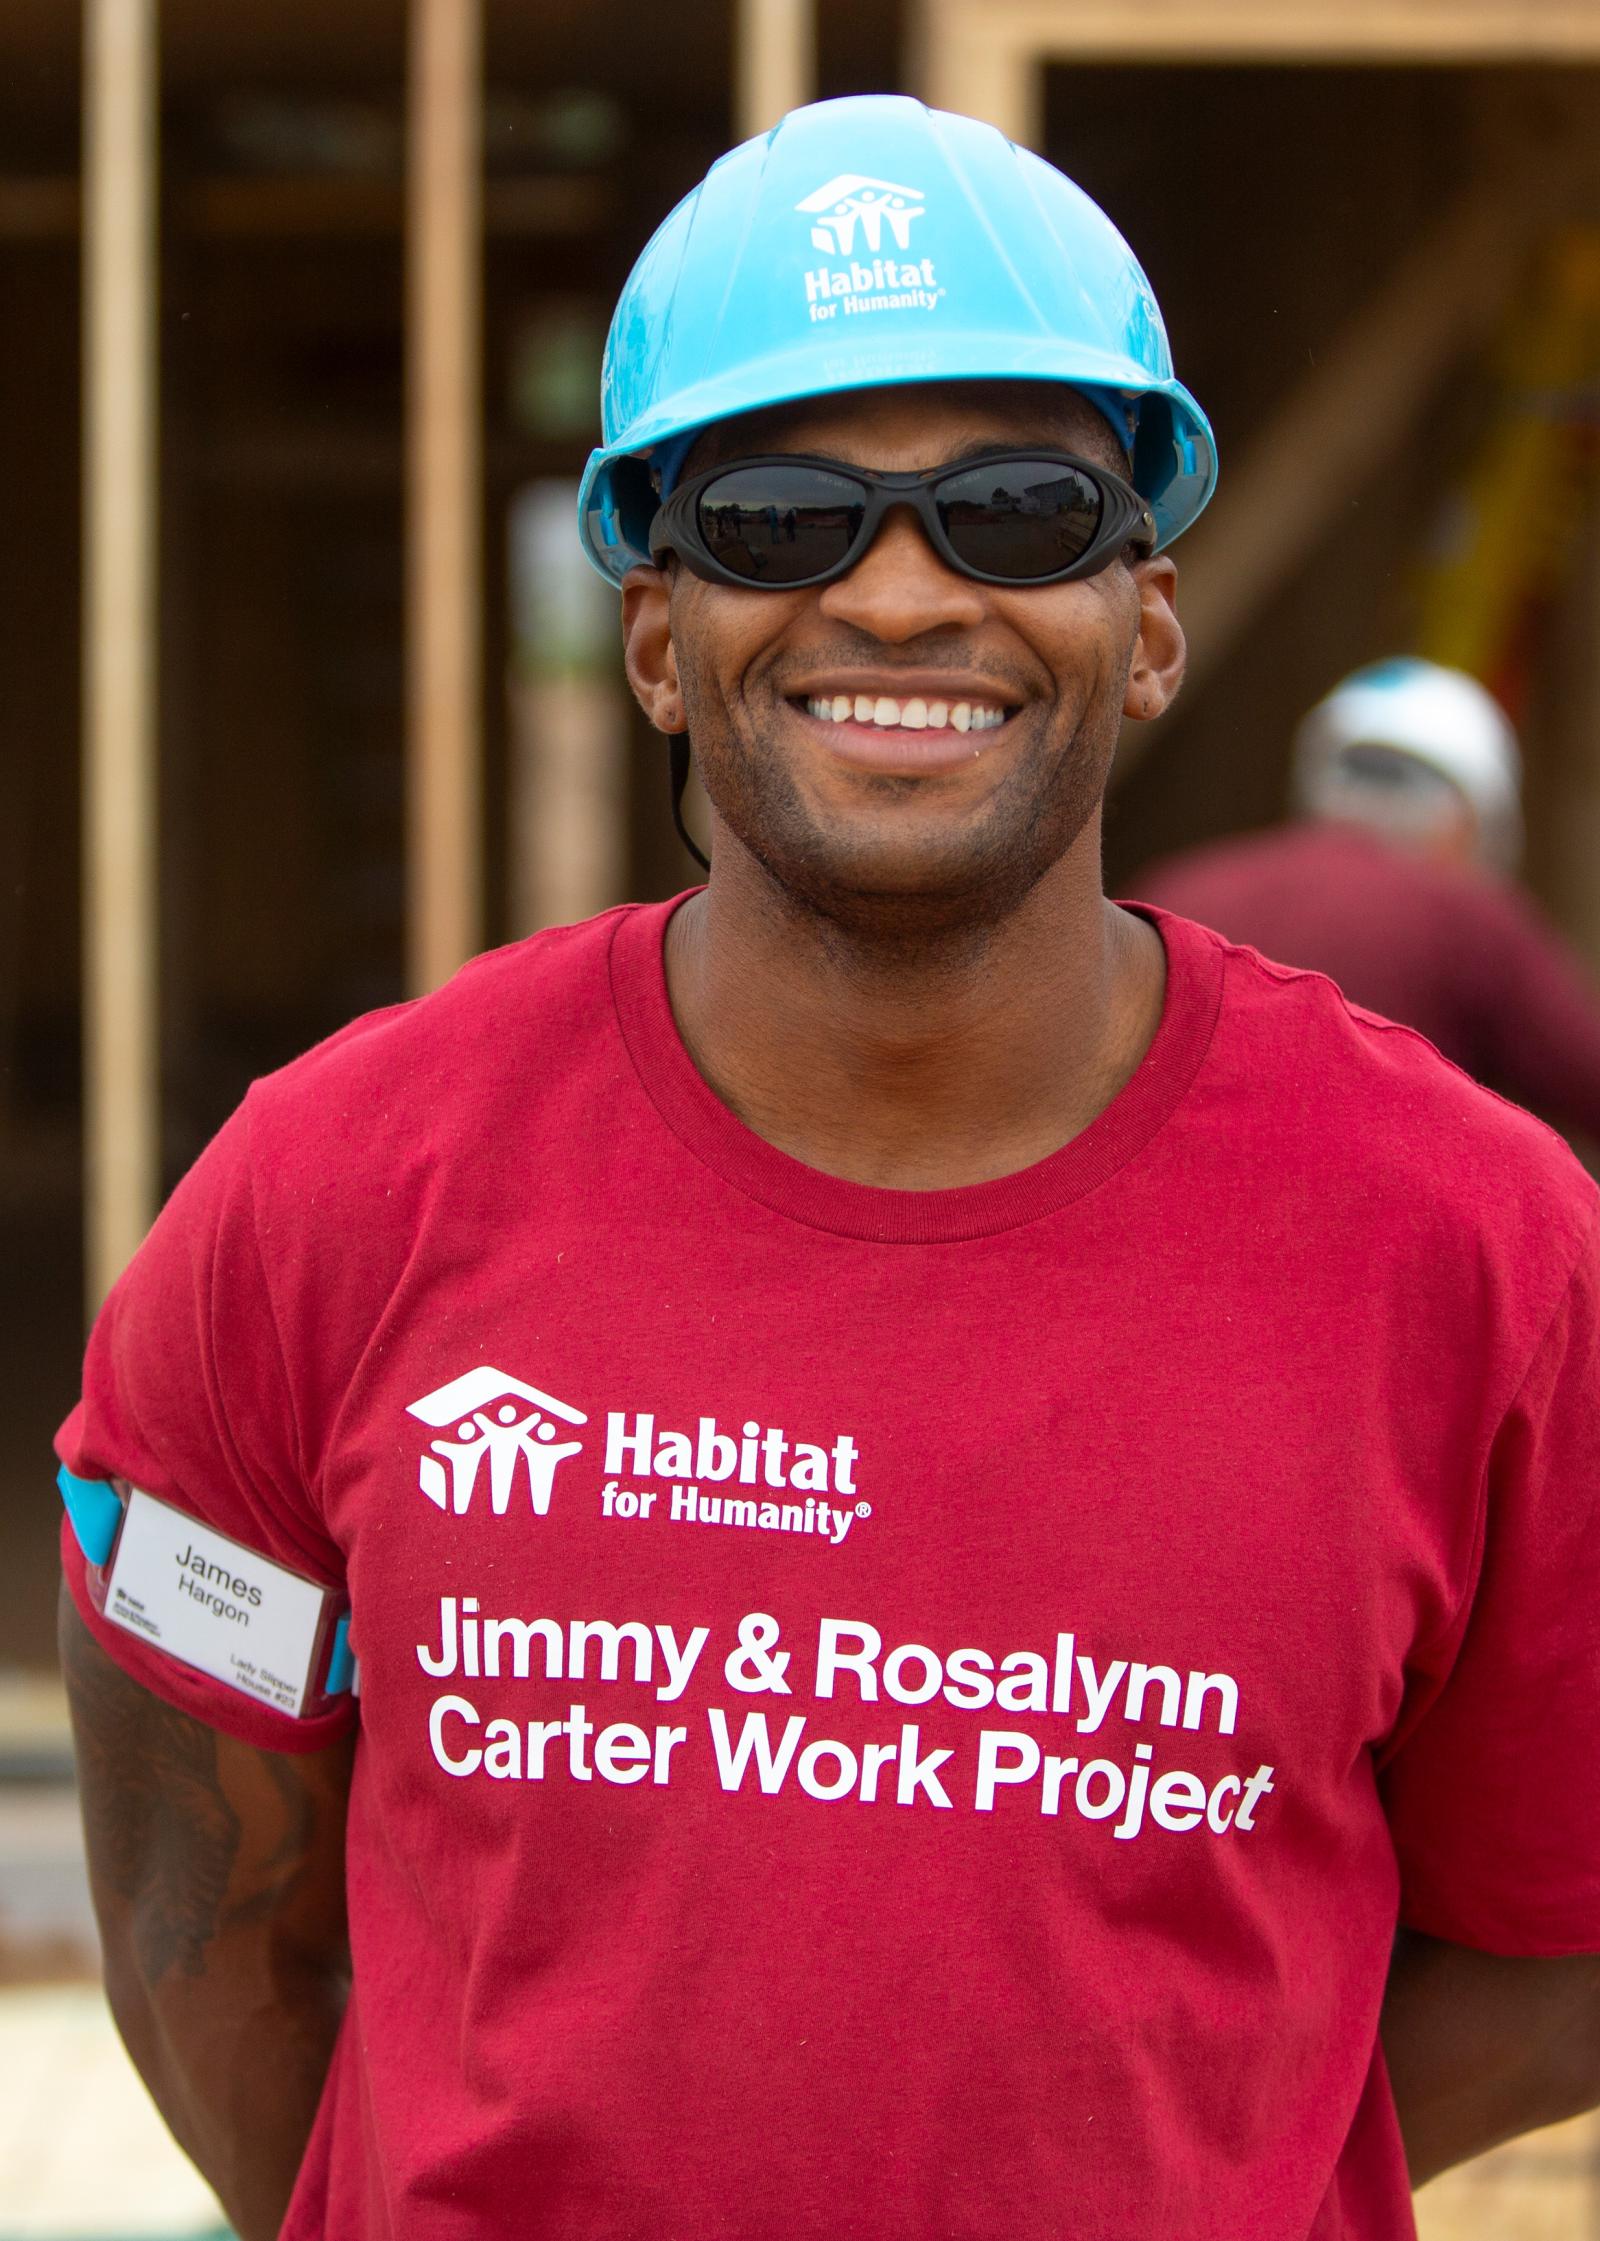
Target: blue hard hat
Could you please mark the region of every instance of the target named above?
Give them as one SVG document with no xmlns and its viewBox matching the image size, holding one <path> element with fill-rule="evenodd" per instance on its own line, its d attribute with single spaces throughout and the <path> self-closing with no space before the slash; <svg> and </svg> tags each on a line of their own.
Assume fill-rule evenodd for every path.
<svg viewBox="0 0 1600 2241">
<path fill-rule="evenodd" d="M 897 383 L 1002 377 L 1063 382 L 1085 393 L 1131 441 L 1134 485 L 1152 508 L 1163 546 L 1195 520 L 1215 487 L 1215 446 L 1207 417 L 1175 376 L 1161 312 L 1137 259 L 1097 205 L 1061 173 L 984 123 L 895 95 L 814 103 L 725 155 L 658 228 L 629 275 L 612 322 L 603 363 L 602 445 L 591 455 L 579 496 L 580 531 L 588 558 L 613 582 L 648 555 L 648 528 L 658 501 L 647 470 L 653 454 L 681 459 L 688 437 L 712 423 L 781 402 Z"/>
</svg>

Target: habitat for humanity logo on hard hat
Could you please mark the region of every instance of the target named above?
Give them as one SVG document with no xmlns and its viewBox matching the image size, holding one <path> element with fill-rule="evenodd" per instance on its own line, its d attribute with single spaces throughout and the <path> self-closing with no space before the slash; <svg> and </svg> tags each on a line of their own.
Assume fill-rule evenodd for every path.
<svg viewBox="0 0 1600 2241">
<path fill-rule="evenodd" d="M 945 292 L 936 282 L 934 263 L 928 256 L 914 262 L 882 254 L 886 247 L 909 250 L 913 222 L 926 214 L 921 189 L 855 173 L 840 173 L 800 201 L 795 209 L 813 220 L 810 230 L 811 245 L 848 262 L 814 267 L 804 275 L 809 318 L 815 323 L 876 310 L 932 309 Z"/>
<path fill-rule="evenodd" d="M 433 1439 L 419 1461 L 419 1490 L 438 1508 L 460 1517 L 468 1511 L 487 1456 L 490 1506 L 495 1515 L 505 1515 L 519 1478 L 525 1483 L 534 1515 L 548 1514 L 558 1464 L 581 1451 L 582 1441 L 558 1441 L 556 1419 L 574 1427 L 588 1421 L 584 1413 L 490 1365 L 480 1365 L 408 1406 L 408 1413 L 447 1435 Z"/>
</svg>

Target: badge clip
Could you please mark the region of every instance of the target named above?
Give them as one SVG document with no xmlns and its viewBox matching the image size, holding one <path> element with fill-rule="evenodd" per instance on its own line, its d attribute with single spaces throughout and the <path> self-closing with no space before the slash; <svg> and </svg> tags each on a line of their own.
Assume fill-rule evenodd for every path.
<svg viewBox="0 0 1600 2241">
<path fill-rule="evenodd" d="M 295 1718 L 313 1717 L 334 1709 L 342 1698 L 359 1692 L 359 1672 L 349 1641 L 350 1614 L 344 1596 L 191 1517 L 173 1505 L 120 1481 L 86 1480 L 62 1467 L 56 1475 L 73 1532 L 85 1557 L 89 1597 L 101 1615 L 163 1653 Z"/>
</svg>

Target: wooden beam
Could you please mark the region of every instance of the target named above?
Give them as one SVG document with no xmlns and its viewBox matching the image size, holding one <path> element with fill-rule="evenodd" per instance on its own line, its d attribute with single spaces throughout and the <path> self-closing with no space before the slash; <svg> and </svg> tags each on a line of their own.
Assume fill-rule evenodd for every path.
<svg viewBox="0 0 1600 2241">
<path fill-rule="evenodd" d="M 735 139 L 740 142 L 769 130 L 787 112 L 815 98 L 816 42 L 813 0 L 738 0 L 735 30 L 734 76 Z"/>
<path fill-rule="evenodd" d="M 986 0 L 978 7 L 965 0 L 920 0 L 910 20 L 908 78 L 929 106 L 978 118 L 993 125 L 1018 145 L 1038 148 L 1043 132 L 1043 60 L 1048 51 L 1025 26 L 1012 27 L 1002 0 Z"/>
<path fill-rule="evenodd" d="M 541 477 L 524 484 L 509 512 L 507 561 L 510 631 L 509 928 L 514 937 L 592 916 L 622 900 L 626 892 L 627 783 L 629 752 L 628 697 L 616 670 L 616 597 L 588 567 L 573 535 L 578 483 L 565 478 Z"/>
<path fill-rule="evenodd" d="M 1360 489 L 1406 438 L 1452 363 L 1500 318 L 1515 265 L 1541 207 L 1524 180 L 1499 178 L 1468 193 L 1400 264 L 1317 363 L 1240 460 L 1226 462 L 1217 498 L 1175 551 L 1179 574 L 1179 608 L 1190 643 L 1186 693 L 1192 694 L 1213 675 L 1280 585 L 1303 562 Z M 1160 732 L 1137 726 L 1125 735 L 1116 770 L 1120 779 Z"/>
<path fill-rule="evenodd" d="M 407 177 L 407 937 L 409 986 L 418 993 L 439 985 L 482 943 L 481 170 L 482 0 L 412 0 Z"/>
<path fill-rule="evenodd" d="M 1046 60 L 1431 63 L 1600 60 L 1600 8 L 1591 0 L 1293 0 L 1138 0 L 1071 0 L 922 0 L 921 43 L 928 97 L 1011 128 L 996 110 L 1016 99 L 1004 90 L 1019 58 Z"/>
<path fill-rule="evenodd" d="M 574 923 L 611 907 L 626 896 L 626 861 L 628 721 L 621 694 L 611 678 L 571 672 L 517 682 L 512 689 L 511 850 L 511 933 L 517 938 L 544 927 Z"/>
<path fill-rule="evenodd" d="M 156 705 L 157 320 L 157 0 L 85 0 L 83 320 L 84 324 L 83 911 L 86 1288 L 92 1313 L 136 1249 L 157 1209 L 160 1175 Z"/>
</svg>

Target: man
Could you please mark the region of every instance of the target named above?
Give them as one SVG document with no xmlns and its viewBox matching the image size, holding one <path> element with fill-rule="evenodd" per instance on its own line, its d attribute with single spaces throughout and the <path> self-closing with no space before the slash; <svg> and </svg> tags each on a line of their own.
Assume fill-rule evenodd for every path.
<svg viewBox="0 0 1600 2241">
<path fill-rule="evenodd" d="M 582 521 L 590 552 L 620 584 L 630 680 L 660 730 L 693 740 L 715 820 L 709 886 L 481 959 L 435 998 L 368 1019 L 261 1086 L 187 1179 L 102 1319 L 62 1449 L 80 1515 L 111 1476 L 130 1490 L 110 1569 L 68 1551 L 66 1639 L 113 2003 L 155 2093 L 251 2241 L 505 2235 L 672 2237 L 1390 2237 L 1410 2231 L 1410 2178 L 1599 2097 L 1594 1193 L 1558 1142 L 1311 980 L 1102 898 L 1099 803 L 1120 722 L 1169 702 L 1184 659 L 1165 541 L 1205 502 L 1212 450 L 1132 255 L 1070 184 L 974 122 L 875 98 L 812 107 L 725 159 L 647 248 L 619 308 Z M 307 1626 L 267 1674 L 238 1624 L 207 1675 L 161 1649 L 200 1599 L 215 1637 L 262 1577 L 257 1551 L 350 1603 L 362 1683 L 357 1747 Z M 544 1516 L 433 1456 L 533 1407 L 572 1431 Z"/>
<path fill-rule="evenodd" d="M 1487 691 L 1463 673 L 1411 658 L 1372 664 L 1347 678 L 1307 715 L 1296 734 L 1293 763 L 1298 821 L 1283 829 L 1201 847 L 1154 867 L 1134 882 L 1138 894 L 1292 964 L 1327 973 L 1353 1001 L 1416 1028 L 1469 1074 L 1600 1145 L 1600 1001 L 1581 961 L 1509 878 L 1520 848 L 1520 754 L 1510 725 Z"/>
</svg>

